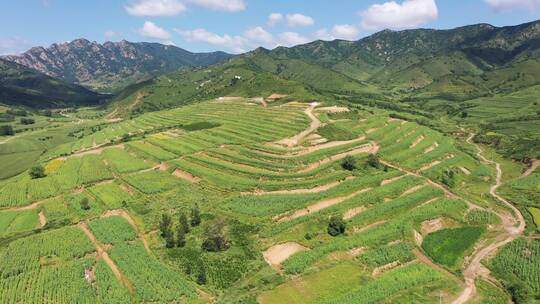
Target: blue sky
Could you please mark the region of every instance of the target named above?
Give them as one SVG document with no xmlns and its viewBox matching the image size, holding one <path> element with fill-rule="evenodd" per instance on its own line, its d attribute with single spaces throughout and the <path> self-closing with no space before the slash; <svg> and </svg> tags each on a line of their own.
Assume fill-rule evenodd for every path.
<svg viewBox="0 0 540 304">
<path fill-rule="evenodd" d="M 478 23 L 488 23 L 498 26 L 513 25 L 540 19 L 540 0 L 334 0 L 133 0 L 0 0 L 0 54 L 17 53 L 36 45 L 47 46 L 55 42 L 65 42 L 81 37 L 100 42 L 109 40 L 150 41 L 173 44 L 191 51 L 206 51 L 221 50 L 238 53 L 260 46 L 272 48 L 278 45 L 289 46 L 317 39 L 331 40 L 336 38 L 355 40 L 385 28 L 404 29 L 421 27 L 443 29 Z"/>
</svg>

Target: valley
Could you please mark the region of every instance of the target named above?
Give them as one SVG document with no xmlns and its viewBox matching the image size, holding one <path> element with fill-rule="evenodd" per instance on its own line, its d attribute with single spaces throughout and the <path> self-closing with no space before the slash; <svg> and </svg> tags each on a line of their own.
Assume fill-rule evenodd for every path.
<svg viewBox="0 0 540 304">
<path fill-rule="evenodd" d="M 324 103 L 283 102 L 264 105 L 251 99 L 219 99 L 188 106 L 144 114 L 134 119 L 98 124 L 98 131 L 49 149 L 38 157 L 48 173 L 45 178 L 31 179 L 24 173 L 2 181 L 0 217 L 4 219 L 2 259 L 11 262 L 1 266 L 3 302 L 28 302 L 35 294 L 17 292 L 17 288 L 28 286 L 37 292 L 62 281 L 62 297 L 67 301 L 167 301 L 182 298 L 189 302 L 243 302 L 250 298 L 260 303 L 281 303 L 286 299 L 295 303 L 362 303 L 382 300 L 463 303 L 505 293 L 483 265 L 499 248 L 522 234 L 525 222 L 518 210 L 506 208 L 507 200 L 497 194 L 502 173 L 499 165 L 484 157 L 481 148 L 470 141 L 474 135 L 452 138 L 414 122 L 390 118 L 386 110 L 350 105 L 339 111 L 328 110 Z M 189 214 L 193 208 L 200 208 L 202 225 L 190 228 L 184 246 L 168 248 L 159 233 L 163 213 L 172 216 L 174 224 L 179 214 Z M 214 252 L 201 249 L 208 227 L 218 219 L 226 220 L 227 250 Z M 456 240 L 469 237 L 469 228 L 478 231 L 468 243 L 448 245 L 452 253 L 433 249 L 423 243 L 441 233 L 454 233 Z M 351 134 L 351 140 L 331 140 L 318 134 L 321 128 L 346 128 Z M 327 233 L 328 218 L 343 218 L 346 228 L 342 235 L 333 237 Z M 84 128 L 75 112 L 67 124 Z M 30 133 L 3 144 L 17 146 Z M 70 239 L 69 247 L 54 242 L 60 236 Z M 55 302 L 56 293 L 45 292 L 40 296 Z M 432 229 L 423 228 L 434 219 L 441 222 Z M 32 256 L 39 257 L 39 265 L 27 259 Z M 21 248 L 31 251 L 21 256 Z"/>
<path fill-rule="evenodd" d="M 540 106 L 537 101 L 540 91 L 540 20 L 500 28 L 484 23 L 450 29 L 383 30 L 358 40 L 318 40 L 290 47 L 258 48 L 235 56 L 224 52 L 192 53 L 170 44 L 122 41 L 101 43 L 77 39 L 0 58 L 0 303 L 242 303 L 279 304 L 384 303 L 519 304 L 540 302 Z"/>
</svg>

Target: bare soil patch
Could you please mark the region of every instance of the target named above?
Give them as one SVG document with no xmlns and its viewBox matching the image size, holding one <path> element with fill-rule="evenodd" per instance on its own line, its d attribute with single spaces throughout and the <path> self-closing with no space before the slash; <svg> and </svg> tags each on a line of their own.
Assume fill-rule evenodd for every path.
<svg viewBox="0 0 540 304">
<path fill-rule="evenodd" d="M 194 176 L 190 173 L 185 171 L 179 170 L 181 169 L 176 169 L 172 174 L 173 176 L 190 181 L 191 182 L 196 183 L 200 181 L 200 179 L 199 178 Z"/>
<path fill-rule="evenodd" d="M 425 186 L 427 185 L 425 184 L 420 184 L 422 185 L 417 185 L 412 187 L 401 194 L 401 196 L 405 196 L 406 195 L 411 194 L 419 190 Z"/>
<path fill-rule="evenodd" d="M 45 216 L 43 211 L 42 211 L 40 212 L 39 212 L 38 216 L 40 224 L 40 227 L 44 227 L 47 223 L 47 221 L 46 216 Z"/>
<path fill-rule="evenodd" d="M 380 186 L 383 186 L 394 182 L 400 179 L 405 177 L 407 175 L 402 175 L 388 179 L 384 180 L 380 183 Z"/>
<path fill-rule="evenodd" d="M 278 216 L 278 222 L 283 222 L 292 220 L 306 215 L 312 213 L 317 212 L 324 209 L 340 203 L 357 195 L 371 190 L 371 188 L 366 188 L 355 192 L 346 196 L 333 198 L 320 201 L 314 204 L 302 209 L 296 211 L 292 214 L 288 216 L 282 217 Z"/>
<path fill-rule="evenodd" d="M 318 111 L 323 112 L 332 113 L 336 113 L 349 112 L 350 110 L 349 108 L 345 107 L 333 106 L 329 106 L 331 107 L 324 107 L 318 108 Z"/>
<path fill-rule="evenodd" d="M 470 175 L 471 174 L 470 170 L 466 169 L 468 168 L 463 167 L 459 167 L 462 172 L 467 175 Z"/>
<path fill-rule="evenodd" d="M 284 94 L 274 93 L 267 97 L 266 96 L 266 101 L 269 102 L 273 102 L 275 101 L 289 96 L 288 94 Z"/>
<path fill-rule="evenodd" d="M 534 160 L 529 168 L 523 173 L 522 177 L 526 177 L 533 173 L 539 166 L 540 168 L 540 160 Z"/>
<path fill-rule="evenodd" d="M 299 252 L 306 251 L 310 249 L 295 242 L 288 242 L 281 244 L 275 245 L 269 248 L 264 252 L 263 251 L 263 256 L 265 260 L 270 266 L 276 270 L 281 270 L 281 263 L 291 256 Z"/>
<path fill-rule="evenodd" d="M 335 187 L 347 180 L 350 180 L 356 178 L 352 176 L 350 176 L 341 181 L 338 181 L 324 185 L 323 185 L 308 189 L 300 189 L 286 190 L 266 191 L 244 192 L 240 193 L 243 195 L 259 195 L 291 194 L 298 194 L 313 193 L 317 193 L 325 191 Z"/>
<path fill-rule="evenodd" d="M 450 154 L 439 160 L 436 160 L 422 166 L 419 170 L 419 172 L 425 171 L 435 166 L 440 164 L 441 163 L 446 160 L 452 159 L 455 156 L 452 154 Z"/>
<path fill-rule="evenodd" d="M 324 164 L 338 160 L 342 159 L 348 156 L 352 156 L 364 153 L 372 154 L 376 154 L 379 150 L 379 146 L 376 142 L 372 142 L 369 144 L 363 145 L 357 148 L 341 153 L 337 154 L 306 166 L 306 167 L 298 172 L 307 172 L 315 169 L 319 167 Z"/>
<path fill-rule="evenodd" d="M 435 219 L 429 220 L 422 222 L 421 227 L 421 233 L 422 235 L 426 235 L 435 232 L 444 228 L 445 226 L 442 218 L 437 218 Z"/>
<path fill-rule="evenodd" d="M 424 154 L 426 154 L 430 152 L 431 152 L 436 149 L 439 145 L 436 141 L 434 144 L 429 147 L 425 150 L 424 149 Z"/>
<path fill-rule="evenodd" d="M 413 148 L 424 140 L 425 137 L 422 135 L 420 136 L 411 144 L 409 148 Z"/>
<path fill-rule="evenodd" d="M 346 211 L 343 217 L 344 220 L 348 220 L 361 213 L 368 209 L 366 206 L 360 206 L 348 210 Z"/>
<path fill-rule="evenodd" d="M 399 261 L 395 261 L 388 264 L 378 267 L 373 270 L 371 275 L 373 276 L 377 276 L 389 270 L 391 270 L 401 265 Z"/>
</svg>

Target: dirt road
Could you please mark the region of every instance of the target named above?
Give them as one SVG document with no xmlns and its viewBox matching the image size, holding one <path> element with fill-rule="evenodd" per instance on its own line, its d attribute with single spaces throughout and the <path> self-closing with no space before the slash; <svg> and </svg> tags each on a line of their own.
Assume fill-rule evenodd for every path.
<svg viewBox="0 0 540 304">
<path fill-rule="evenodd" d="M 80 228 L 86 235 L 96 248 L 97 253 L 99 257 L 103 259 L 104 261 L 109 267 L 117 279 L 124 284 L 131 294 L 134 294 L 134 289 L 131 283 L 128 279 L 120 270 L 113 260 L 111 259 L 106 251 L 98 240 L 88 227 L 87 222 L 81 222 L 79 225 Z"/>
<path fill-rule="evenodd" d="M 540 168 L 540 160 L 534 160 L 529 168 L 523 173 L 522 177 L 526 177 L 533 173 L 539 166 Z"/>
<path fill-rule="evenodd" d="M 480 276 L 486 277 L 489 276 L 489 270 L 484 267 L 481 263 L 484 259 L 494 255 L 498 249 L 517 238 L 525 230 L 525 221 L 522 215 L 517 208 L 504 198 L 497 194 L 497 189 L 502 185 L 502 170 L 500 164 L 492 160 L 487 159 L 483 154 L 483 150 L 476 144 L 471 141 L 475 134 L 470 134 L 466 141 L 477 149 L 477 156 L 483 163 L 494 165 L 496 169 L 496 179 L 495 184 L 491 186 L 489 191 L 491 196 L 504 204 L 513 211 L 514 215 L 504 213 L 499 215 L 502 220 L 504 231 L 491 242 L 484 246 L 477 249 L 470 258 L 470 262 L 463 272 L 466 286 L 458 298 L 451 303 L 454 304 L 460 304 L 465 303 L 471 299 L 476 295 L 476 290 L 475 281 Z M 517 220 L 518 226 L 514 226 Z"/>
<path fill-rule="evenodd" d="M 321 121 L 313 114 L 313 110 L 318 106 L 318 102 L 312 102 L 308 108 L 304 111 L 307 116 L 311 119 L 311 123 L 309 127 L 305 130 L 290 138 L 282 139 L 276 143 L 289 147 L 297 146 L 301 141 L 303 139 L 321 126 Z"/>
</svg>

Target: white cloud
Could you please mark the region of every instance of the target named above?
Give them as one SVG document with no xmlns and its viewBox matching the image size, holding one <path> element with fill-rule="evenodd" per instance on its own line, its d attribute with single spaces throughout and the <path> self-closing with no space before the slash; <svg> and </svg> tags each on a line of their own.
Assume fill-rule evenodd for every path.
<svg viewBox="0 0 540 304">
<path fill-rule="evenodd" d="M 536 6 L 540 5 L 540 0 L 483 0 L 484 2 L 494 9 L 500 11 L 510 10 L 518 8 L 534 9 Z"/>
<path fill-rule="evenodd" d="M 293 46 L 295 45 L 308 43 L 310 40 L 309 38 L 302 35 L 296 32 L 284 32 L 280 34 L 279 35 L 279 40 L 278 44 L 285 46 Z"/>
<path fill-rule="evenodd" d="M 171 38 L 171 35 L 167 31 L 160 27 L 149 21 L 146 21 L 141 29 L 137 30 L 139 34 L 145 37 L 163 40 L 167 40 Z"/>
<path fill-rule="evenodd" d="M 242 52 L 247 41 L 244 37 L 240 36 L 231 36 L 227 34 L 221 35 L 214 33 L 210 32 L 205 29 L 199 28 L 201 29 L 189 30 L 187 31 L 183 30 L 175 29 L 186 41 L 191 42 L 203 42 L 215 45 L 217 45 L 229 48 L 236 52 Z"/>
<path fill-rule="evenodd" d="M 0 38 L 0 55 L 17 54 L 21 53 L 27 50 L 32 47 L 32 43 L 28 40 L 17 37 L 12 37 L 8 38 Z"/>
<path fill-rule="evenodd" d="M 314 19 L 308 16 L 296 13 L 297 14 L 287 14 L 286 17 L 288 25 L 292 27 L 301 26 L 309 26 L 314 24 Z"/>
<path fill-rule="evenodd" d="M 174 16 L 179 14 L 186 10 L 186 8 L 184 4 L 178 0 L 138 0 L 137 2 L 133 2 L 132 4 L 125 7 L 126 11 L 131 15 L 136 16 Z"/>
<path fill-rule="evenodd" d="M 259 26 L 257 27 L 250 28 L 244 32 L 244 37 L 250 41 L 258 43 L 261 43 L 262 45 L 271 47 L 271 46 L 275 45 L 274 36 L 270 33 L 263 29 L 263 28 Z"/>
<path fill-rule="evenodd" d="M 313 36 L 317 39 L 325 40 L 329 41 L 330 40 L 340 39 L 347 40 L 354 40 L 358 39 L 360 32 L 356 26 L 348 24 L 341 24 L 337 25 L 334 25 L 330 31 L 326 28 L 322 28 L 315 32 Z"/>
<path fill-rule="evenodd" d="M 334 26 L 332 30 L 332 34 L 338 39 L 353 40 L 357 39 L 360 32 L 358 28 L 356 26 L 348 24 L 339 24 Z"/>
<path fill-rule="evenodd" d="M 269 26 L 274 26 L 279 23 L 283 21 L 284 18 L 282 14 L 280 13 L 272 13 L 268 16 L 268 20 L 267 22 Z"/>
<path fill-rule="evenodd" d="M 372 30 L 377 30 L 387 28 L 397 29 L 414 28 L 420 25 L 437 19 L 438 15 L 438 9 L 435 0 L 405 0 L 400 4 L 394 1 L 386 2 L 382 4 L 376 4 L 372 5 L 366 10 L 362 11 L 359 13 L 362 18 L 362 26 L 367 29 Z"/>
<path fill-rule="evenodd" d="M 247 5 L 243 0 L 188 0 L 192 3 L 199 6 L 215 10 L 228 11 L 232 12 L 241 11 L 245 10 Z"/>
</svg>

